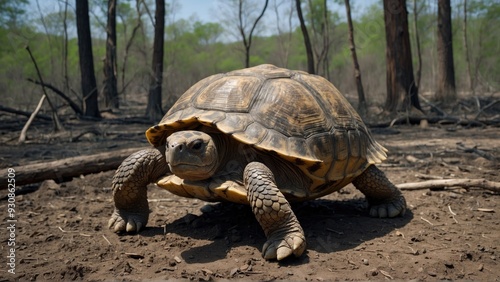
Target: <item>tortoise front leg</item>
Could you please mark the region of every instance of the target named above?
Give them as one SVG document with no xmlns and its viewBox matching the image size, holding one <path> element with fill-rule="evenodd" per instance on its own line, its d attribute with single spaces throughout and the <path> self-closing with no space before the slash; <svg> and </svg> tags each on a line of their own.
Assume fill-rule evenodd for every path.
<svg viewBox="0 0 500 282">
<path fill-rule="evenodd" d="M 124 160 L 115 173 L 112 182 L 113 194 L 115 209 L 108 223 L 108 227 L 116 232 L 138 232 L 147 224 L 149 215 L 149 207 L 147 199 L 147 185 L 157 180 L 162 176 L 169 172 L 164 153 L 156 148 L 152 148 L 139 151 L 134 153 Z"/>
<path fill-rule="evenodd" d="M 404 197 L 401 192 L 393 183 L 389 181 L 385 174 L 374 165 L 370 165 L 367 169 L 352 182 L 356 188 L 364 194 L 368 201 L 370 208 L 370 216 L 383 218 L 390 217 L 403 216 L 406 209 L 406 202 Z"/>
<path fill-rule="evenodd" d="M 263 229 L 267 238 L 267 242 L 263 245 L 262 254 L 265 259 L 274 259 L 281 260 L 293 254 L 298 257 L 303 253 L 306 247 L 305 236 L 301 226 L 292 210 L 290 205 L 276 185 L 273 174 L 270 169 L 263 164 L 258 162 L 252 162 L 246 166 L 244 173 L 244 183 L 247 190 L 247 197 L 257 220 Z"/>
</svg>

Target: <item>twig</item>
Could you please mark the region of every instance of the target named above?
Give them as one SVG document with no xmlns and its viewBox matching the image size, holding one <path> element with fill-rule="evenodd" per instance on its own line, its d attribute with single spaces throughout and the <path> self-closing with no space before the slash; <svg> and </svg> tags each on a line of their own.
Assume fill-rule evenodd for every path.
<svg viewBox="0 0 500 282">
<path fill-rule="evenodd" d="M 102 236 L 109 245 L 113 245 L 111 243 L 103 233 Z"/>
<path fill-rule="evenodd" d="M 465 188 L 477 187 L 495 192 L 500 192 L 500 183 L 498 182 L 489 181 L 485 179 L 439 179 L 437 180 L 432 180 L 420 182 L 410 183 L 405 183 L 396 185 L 399 189 L 404 190 L 411 190 L 432 189 L 447 188 L 445 187 L 459 186 Z"/>
<path fill-rule="evenodd" d="M 58 228 L 61 232 L 66 233 L 74 233 L 79 231 L 68 231 L 64 230 L 59 226 Z"/>
<path fill-rule="evenodd" d="M 417 173 L 414 175 L 418 178 L 425 179 L 430 179 L 434 180 L 441 179 L 445 179 L 441 176 L 433 175 L 418 173 Z"/>
<path fill-rule="evenodd" d="M 389 273 L 385 271 L 380 269 L 380 271 L 379 269 L 380 273 L 391 280 L 395 279 L 389 274 Z"/>
<path fill-rule="evenodd" d="M 458 215 L 454 212 L 453 212 L 450 205 L 448 205 L 448 208 L 450 212 L 453 216 Z"/>
<path fill-rule="evenodd" d="M 174 199 L 164 198 L 160 198 L 158 199 L 148 199 L 148 202 L 171 202 L 175 201 Z"/>
<path fill-rule="evenodd" d="M 18 141 L 20 143 L 24 143 L 26 139 L 26 135 L 27 131 L 35 117 L 37 115 L 41 108 L 46 97 L 46 95 L 43 95 L 40 100 L 37 106 L 33 112 L 24 126 L 20 134 Z"/>
<path fill-rule="evenodd" d="M 428 220 L 422 217 L 419 218 L 431 225 L 433 226 L 435 225 Z"/>
</svg>

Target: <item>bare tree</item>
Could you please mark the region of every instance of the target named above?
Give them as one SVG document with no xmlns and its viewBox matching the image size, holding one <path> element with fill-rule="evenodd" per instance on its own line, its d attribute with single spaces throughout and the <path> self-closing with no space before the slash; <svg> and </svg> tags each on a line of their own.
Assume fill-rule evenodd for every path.
<svg viewBox="0 0 500 282">
<path fill-rule="evenodd" d="M 92 46 L 90 26 L 88 0 L 75 0 L 76 4 L 76 17 L 80 67 L 84 114 L 91 117 L 100 117 L 100 113 L 98 107 L 98 94 L 96 80 L 94 70 Z"/>
<path fill-rule="evenodd" d="M 108 0 L 107 21 L 106 34 L 107 32 L 106 49 L 106 57 L 104 61 L 104 90 L 105 102 L 106 106 L 115 109 L 119 109 L 119 104 L 116 73 L 117 73 L 117 59 L 116 42 L 117 44 L 116 35 L 116 10 L 117 0 Z"/>
<path fill-rule="evenodd" d="M 416 78 L 416 83 L 417 87 L 420 87 L 421 76 L 422 62 L 419 33 L 418 28 L 418 15 L 419 13 L 417 9 L 417 0 L 413 0 L 413 12 L 414 20 L 413 22 L 414 26 L 415 42 L 417 50 L 416 49 L 417 55 L 417 59 L 418 65 L 417 63 Z"/>
<path fill-rule="evenodd" d="M 68 65 L 68 38 L 69 40 L 68 31 L 67 21 L 68 13 L 68 1 L 64 1 L 63 4 L 64 4 L 63 19 L 63 73 L 63 86 L 64 84 L 63 90 L 64 92 L 68 92 L 70 88 L 69 84 Z"/>
<path fill-rule="evenodd" d="M 302 11 L 301 2 L 300 0 L 296 0 L 296 7 L 299 20 L 302 33 L 306 50 L 307 60 L 307 68 L 309 73 L 311 74 L 315 74 L 315 70 L 314 57 L 311 42 L 304 19 Z"/>
<path fill-rule="evenodd" d="M 358 61 L 357 56 L 354 38 L 354 30 L 351 15 L 350 2 L 349 0 L 345 0 L 346 12 L 348 24 L 349 32 L 349 39 L 350 49 L 352 57 L 354 68 L 354 75 L 356 83 L 358 95 L 358 108 L 359 112 L 363 115 L 366 113 L 367 109 L 363 86 L 362 84 L 361 73 Z"/>
<path fill-rule="evenodd" d="M 453 57 L 452 36 L 451 7 L 450 0 L 438 0 L 438 32 L 437 39 L 438 71 L 436 99 L 446 104 L 455 100 L 456 99 L 455 78 Z"/>
<path fill-rule="evenodd" d="M 279 52 L 281 64 L 284 68 L 288 66 L 288 59 L 290 51 L 290 43 L 292 39 L 292 22 L 294 7 L 294 3 L 290 1 L 286 0 L 279 1 L 275 0 L 274 3 L 274 11 L 276 16 L 278 36 L 277 37 L 280 53 Z M 279 8 L 285 3 L 291 4 L 290 11 L 289 9 L 287 22 L 288 24 L 288 29 L 284 32 L 282 29 L 280 24 L 281 20 L 280 16 L 282 13 Z"/>
<path fill-rule="evenodd" d="M 469 55 L 468 37 L 467 34 L 467 0 L 463 0 L 463 41 L 465 57 L 467 68 L 466 67 L 467 73 L 468 88 L 473 94 L 474 92 L 474 87 L 472 79 L 471 71 L 471 67 Z"/>
<path fill-rule="evenodd" d="M 131 48 L 138 30 L 140 29 L 142 22 L 140 18 L 142 16 L 140 8 L 141 1 L 137 0 L 136 3 L 137 13 L 138 11 L 137 18 L 137 23 L 133 28 L 130 37 L 126 41 L 124 51 L 123 59 L 120 72 L 121 74 L 121 90 L 117 92 L 123 94 L 123 100 L 126 101 L 126 89 L 131 81 L 127 82 L 125 77 L 130 49 Z M 128 34 L 127 29 L 126 20 L 122 14 L 118 12 L 118 18 L 119 16 L 124 27 L 124 36 L 126 39 Z"/>
<path fill-rule="evenodd" d="M 165 0 L 156 0 L 155 22 L 154 27 L 154 39 L 153 50 L 152 69 L 152 73 L 146 112 L 146 116 L 153 121 L 158 121 L 164 114 L 162 107 L 162 83 L 163 77 L 164 37 L 165 13 Z"/>
<path fill-rule="evenodd" d="M 386 60 L 387 98 L 385 107 L 387 111 L 394 112 L 401 110 L 408 111 L 412 105 L 421 111 L 418 95 L 418 89 L 414 79 L 411 51 L 408 28 L 408 16 L 406 8 L 406 0 L 383 0 L 384 10 L 384 16 L 386 36 Z"/>
<path fill-rule="evenodd" d="M 328 79 L 330 79 L 329 74 L 329 63 L 328 56 L 331 43 L 330 36 L 330 21 L 329 19 L 330 15 L 327 4 L 328 0 L 308 0 L 308 17 L 310 30 L 312 34 L 312 48 L 315 58 L 315 73 L 322 75 Z"/>
<path fill-rule="evenodd" d="M 246 68 L 250 67 L 250 50 L 252 43 L 252 37 L 255 29 L 258 23 L 263 16 L 267 8 L 269 0 L 265 0 L 264 6 L 258 17 L 254 20 L 251 26 L 249 32 L 248 30 L 247 23 L 248 19 L 245 19 L 244 7 L 244 0 L 239 0 L 238 7 L 238 27 L 242 40 L 245 50 L 245 66 Z"/>
</svg>

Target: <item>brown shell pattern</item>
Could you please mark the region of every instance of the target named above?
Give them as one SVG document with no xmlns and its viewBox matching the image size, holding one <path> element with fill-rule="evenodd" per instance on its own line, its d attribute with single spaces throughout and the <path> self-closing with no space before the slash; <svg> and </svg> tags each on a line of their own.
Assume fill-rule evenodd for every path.
<svg viewBox="0 0 500 282">
<path fill-rule="evenodd" d="M 317 185 L 329 181 L 344 180 L 357 176 L 370 164 L 378 163 L 386 159 L 386 149 L 374 140 L 360 117 L 345 98 L 332 84 L 322 77 L 299 71 L 293 71 L 269 65 L 261 65 L 255 67 L 211 76 L 198 82 L 183 94 L 158 124 L 147 130 L 146 135 L 150 143 L 156 147 L 164 144 L 166 137 L 176 131 L 197 127 L 205 125 L 230 135 L 240 142 L 253 145 L 257 149 L 272 153 L 294 163 L 310 176 Z"/>
</svg>

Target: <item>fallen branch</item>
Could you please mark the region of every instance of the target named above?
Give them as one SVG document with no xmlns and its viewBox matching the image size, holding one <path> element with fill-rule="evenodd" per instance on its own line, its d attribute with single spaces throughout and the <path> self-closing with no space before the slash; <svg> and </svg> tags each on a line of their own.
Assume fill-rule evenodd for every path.
<svg viewBox="0 0 500 282">
<path fill-rule="evenodd" d="M 51 90 L 58 95 L 68 103 L 68 104 L 73 110 L 76 114 L 80 115 L 84 115 L 84 114 L 81 108 L 63 92 L 54 86 L 48 83 L 37 81 L 30 78 L 26 80 L 35 84 L 43 86 Z"/>
<path fill-rule="evenodd" d="M 476 146 L 471 148 L 467 147 L 461 143 L 458 143 L 457 146 L 458 149 L 462 150 L 467 153 L 474 153 L 481 157 L 482 157 L 488 160 L 496 162 L 497 160 L 495 156 L 485 151 L 479 149 L 478 150 Z"/>
<path fill-rule="evenodd" d="M 399 189 L 404 190 L 410 190 L 433 189 L 437 189 L 449 187 L 457 186 L 465 188 L 469 188 L 476 187 L 481 188 L 495 192 L 500 192 L 500 182 L 495 182 L 484 179 L 439 179 L 435 180 L 432 180 L 420 182 L 409 183 L 405 183 L 396 185 Z"/>
<path fill-rule="evenodd" d="M 499 126 L 500 122 L 497 120 L 467 120 L 459 118 L 449 116 L 443 117 L 424 117 L 408 116 L 404 116 L 395 119 L 391 121 L 378 123 L 374 124 L 366 123 L 371 128 L 384 128 L 391 127 L 394 125 L 408 124 L 415 125 L 419 125 L 422 120 L 426 120 L 430 124 L 437 124 L 444 125 L 449 124 L 465 126 L 477 127 L 481 127 L 489 125 L 494 126 Z"/>
<path fill-rule="evenodd" d="M 492 107 L 498 103 L 500 103 L 500 100 L 496 100 L 491 102 L 490 103 L 478 111 L 478 112 L 475 117 L 475 119 L 478 119 L 481 114 L 488 109 Z"/>
<path fill-rule="evenodd" d="M 69 158 L 50 162 L 30 164 L 21 166 L 9 167 L 15 171 L 15 185 L 22 185 L 41 182 L 45 180 L 52 179 L 57 182 L 61 182 L 70 180 L 74 177 L 93 173 L 97 173 L 116 169 L 126 157 L 142 148 L 131 148 L 121 150 L 96 154 Z M 0 186 L 0 190 L 7 189 L 7 177 L 9 174 L 6 168 L 0 171 L 0 183 L 6 184 Z"/>
<path fill-rule="evenodd" d="M 31 112 L 23 111 L 0 105 L 0 111 L 2 111 L 18 115 L 27 116 L 25 117 L 30 117 L 32 113 Z M 50 121 L 52 120 L 52 118 L 46 115 L 42 114 L 39 114 L 35 117 L 37 118 Z"/>
</svg>

